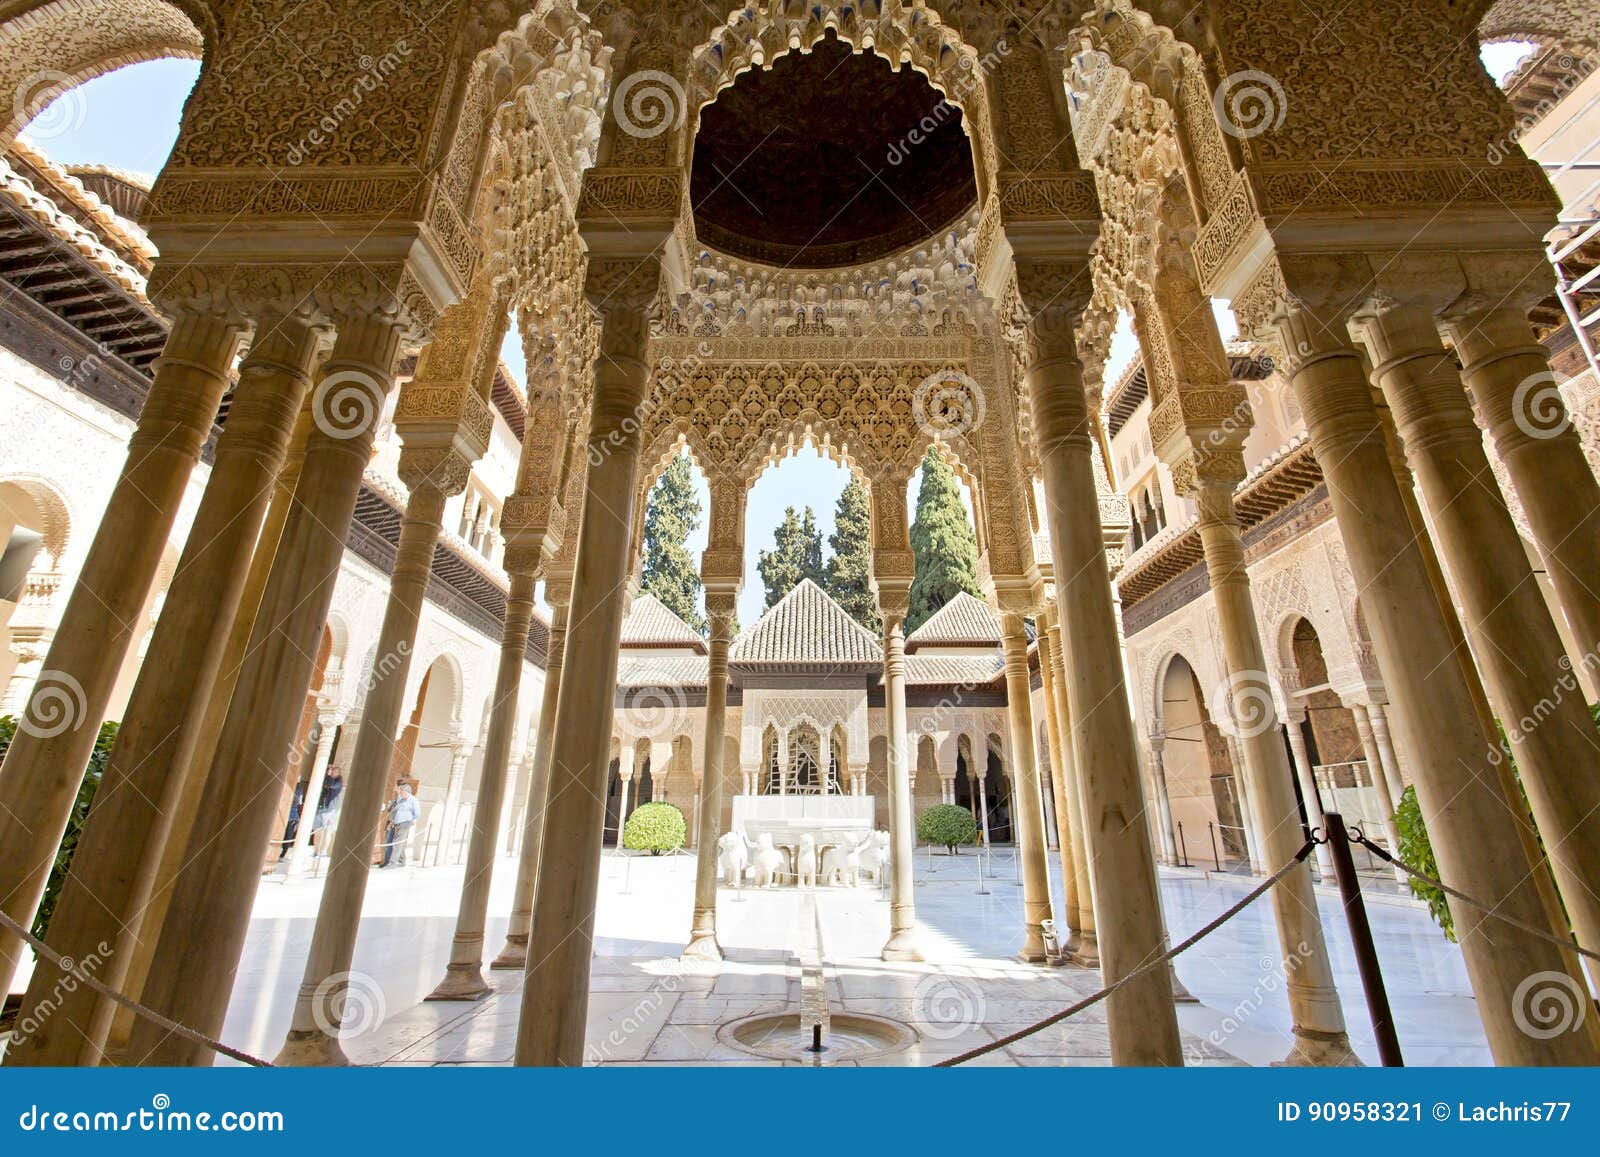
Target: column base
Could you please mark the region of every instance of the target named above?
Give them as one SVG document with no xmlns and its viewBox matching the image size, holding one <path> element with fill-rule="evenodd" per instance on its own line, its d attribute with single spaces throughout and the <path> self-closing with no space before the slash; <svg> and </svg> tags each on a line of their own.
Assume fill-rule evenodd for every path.
<svg viewBox="0 0 1600 1157">
<path fill-rule="evenodd" d="M 338 1039 L 318 1029 L 306 1030 L 291 1030 L 273 1063 L 279 1067 L 348 1067 L 351 1063 L 344 1053 Z"/>
<path fill-rule="evenodd" d="M 1070 940 L 1066 956 L 1073 963 L 1084 967 L 1099 968 L 1101 963 L 1098 951 L 1097 935 L 1092 932 L 1079 932 L 1075 934 L 1075 946 Z"/>
<path fill-rule="evenodd" d="M 1029 926 L 1024 945 L 1015 955 L 1015 959 L 1022 963 L 1031 964 L 1041 964 L 1049 962 L 1049 956 L 1045 949 L 1042 936 L 1038 929 Z"/>
<path fill-rule="evenodd" d="M 1169 982 L 1171 987 L 1174 1003 L 1181 1004 L 1197 1004 L 1201 1002 L 1196 997 L 1188 991 L 1179 978 L 1171 961 L 1168 961 L 1168 968 Z"/>
<path fill-rule="evenodd" d="M 1275 1063 L 1275 1067 L 1364 1067 L 1351 1046 L 1345 1032 L 1332 1033 L 1294 1027 L 1294 1046 L 1284 1060 Z"/>
<path fill-rule="evenodd" d="M 482 978 L 480 965 L 476 963 L 468 964 L 451 963 L 447 968 L 446 978 L 426 997 L 425 1001 L 461 1001 L 468 1002 L 482 1000 L 494 991 Z"/>
<path fill-rule="evenodd" d="M 914 930 L 906 929 L 892 932 L 890 938 L 882 950 L 881 957 L 885 962 L 922 962 L 924 959 L 917 944 Z"/>
<path fill-rule="evenodd" d="M 714 930 L 696 930 L 691 933 L 691 939 L 681 955 L 682 960 L 719 962 L 725 958 Z"/>
<path fill-rule="evenodd" d="M 490 969 L 495 971 L 524 969 L 526 964 L 527 946 L 528 937 L 524 935 L 508 935 L 506 942 L 499 953 L 489 965 Z"/>
</svg>

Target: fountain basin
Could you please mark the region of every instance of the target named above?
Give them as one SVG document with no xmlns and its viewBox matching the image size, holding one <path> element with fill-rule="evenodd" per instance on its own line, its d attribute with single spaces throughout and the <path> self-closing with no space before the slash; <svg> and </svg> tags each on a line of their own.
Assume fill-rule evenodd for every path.
<svg viewBox="0 0 1600 1157">
<path fill-rule="evenodd" d="M 813 1019 L 802 1017 L 801 1012 L 779 1012 L 754 1015 L 720 1025 L 717 1036 L 722 1043 L 753 1056 L 786 1061 L 799 1061 L 822 1066 L 869 1060 L 902 1051 L 918 1041 L 917 1033 L 909 1025 L 886 1018 L 854 1013 L 832 1013 L 823 1034 L 823 1051 L 813 1051 Z"/>
</svg>

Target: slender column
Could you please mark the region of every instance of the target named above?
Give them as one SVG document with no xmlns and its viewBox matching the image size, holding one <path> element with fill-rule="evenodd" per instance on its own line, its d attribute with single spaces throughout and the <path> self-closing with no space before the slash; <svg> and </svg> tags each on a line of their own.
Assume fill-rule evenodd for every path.
<svg viewBox="0 0 1600 1157">
<path fill-rule="evenodd" d="M 1090 856 L 1103 976 L 1108 983 L 1117 983 L 1165 952 L 1166 944 L 1154 858 L 1145 820 L 1137 746 L 1124 680 L 1104 539 L 1098 519 L 1083 516 L 1099 509 L 1092 452 L 1094 440 L 1073 333 L 1076 311 L 1067 304 L 1073 285 L 1087 285 L 1088 269 L 1018 260 L 1019 294 L 1033 315 L 1027 328 L 1027 376 L 1045 492 L 1061 617 L 1070 643 L 1066 657 L 1066 689 L 1075 742 L 1085 824 L 1094 855 Z M 1182 1056 L 1169 969 L 1155 968 L 1117 990 L 1106 1002 L 1113 1060 L 1118 1065 L 1181 1065 Z"/>
<path fill-rule="evenodd" d="M 178 309 L 123 466 L 0 769 L 0 909 L 23 927 L 32 923 L 120 669 L 131 644 L 192 473 L 212 427 L 238 344 L 238 325 L 229 318 Z M 0 992 L 8 991 L 23 949 L 20 939 L 0 930 Z"/>
<path fill-rule="evenodd" d="M 617 847 L 622 847 L 622 834 L 628 815 L 628 804 L 632 781 L 635 773 L 636 749 L 634 742 L 624 737 L 619 746 L 619 761 L 618 770 L 620 781 L 620 796 L 617 823 Z"/>
<path fill-rule="evenodd" d="M 401 451 L 401 478 L 410 490 L 372 670 L 366 673 L 369 684 L 341 806 L 341 820 L 334 834 L 329 866 L 291 1026 L 277 1060 L 283 1065 L 347 1065 L 337 1038 L 374 848 L 383 827 L 382 810 L 388 786 L 395 737 L 399 728 L 420 619 L 447 498 L 465 488 L 471 452 L 442 454 L 409 446 Z"/>
<path fill-rule="evenodd" d="M 450 763 L 448 768 L 445 795 L 440 808 L 439 842 L 434 853 L 434 866 L 444 866 L 450 863 L 451 852 L 465 788 L 466 767 L 474 749 L 473 743 L 465 738 L 458 720 L 453 726 Z"/>
<path fill-rule="evenodd" d="M 640 441 L 638 414 L 646 388 L 647 313 L 659 289 L 660 267 L 653 255 L 601 255 L 591 250 L 585 291 L 603 319 L 595 377 L 583 511 L 579 527 L 565 667 L 559 695 L 545 826 L 515 1059 L 518 1065 L 578 1065 L 584 1061 L 594 914 L 598 890 L 618 651 L 625 604 Z"/>
<path fill-rule="evenodd" d="M 1303 711 L 1297 715 L 1290 715 L 1285 722 L 1307 820 L 1311 829 L 1318 832 L 1326 832 L 1326 823 L 1315 778 L 1315 769 L 1311 762 L 1303 731 L 1306 716 Z M 1324 881 L 1334 880 L 1331 854 L 1325 842 L 1318 844 L 1315 853 L 1319 874 Z"/>
<path fill-rule="evenodd" d="M 983 844 L 986 848 L 991 845 L 991 835 L 988 816 L 987 785 L 987 771 L 988 745 L 986 735 L 981 730 L 972 736 L 970 745 L 977 768 L 972 778 L 971 804 L 975 811 L 981 834 Z"/>
<path fill-rule="evenodd" d="M 881 954 L 886 961 L 920 961 L 922 957 L 917 937 L 914 898 L 914 837 L 911 774 L 911 759 L 906 710 L 904 620 L 909 607 L 909 587 L 886 590 L 888 584 L 880 581 L 879 600 L 883 624 L 885 704 L 890 821 L 891 886 L 890 907 L 890 934 Z"/>
<path fill-rule="evenodd" d="M 1169 864 L 1177 864 L 1180 858 L 1178 851 L 1164 764 L 1164 738 L 1152 736 L 1149 741 L 1150 760 L 1155 790 L 1157 794 L 1157 812 L 1158 826 L 1163 846 L 1163 852 Z"/>
<path fill-rule="evenodd" d="M 1395 820 L 1396 804 L 1390 792 L 1388 782 L 1383 769 L 1381 752 L 1376 741 L 1368 706 L 1357 702 L 1351 706 L 1359 740 L 1367 763 L 1369 776 L 1376 793 L 1386 840 L 1392 853 L 1399 855 L 1399 835 Z M 1393 869 L 1396 881 L 1405 884 L 1409 877 L 1397 867 Z"/>
<path fill-rule="evenodd" d="M 1260 875 L 1264 873 L 1259 841 L 1252 821 L 1249 782 L 1243 750 L 1236 736 L 1225 736 L 1230 764 L 1234 771 L 1233 784 L 1239 807 L 1240 825 L 1246 846 L 1247 861 L 1253 874 Z"/>
<path fill-rule="evenodd" d="M 1397 805 L 1404 792 L 1404 782 L 1400 772 L 1398 758 L 1390 733 L 1384 705 L 1380 703 L 1372 703 L 1367 708 L 1370 722 L 1380 754 L 1391 800 Z"/>
<path fill-rule="evenodd" d="M 1335 308 L 1328 317 L 1285 305 L 1278 316 L 1291 381 L 1307 421 L 1314 452 L 1323 467 L 1370 631 L 1385 640 L 1377 649 L 1386 687 L 1398 708 L 1442 878 L 1467 894 L 1481 897 L 1503 914 L 1537 925 L 1545 915 L 1490 761 L 1491 738 L 1479 729 L 1475 709 L 1436 604 L 1419 594 L 1431 589 L 1392 470 L 1359 355 L 1339 335 L 1343 326 Z M 1570 1034 L 1540 1042 L 1520 1030 L 1519 986 L 1533 973 L 1563 971 L 1561 952 L 1530 937 L 1511 935 L 1470 904 L 1451 903 L 1465 958 L 1493 1054 L 1503 1064 L 1592 1064 L 1600 1059 L 1588 1038 Z"/>
<path fill-rule="evenodd" d="M 392 316 L 341 317 L 337 343 L 316 392 L 316 433 L 310 438 L 295 498 L 263 597 L 252 640 L 219 741 L 190 838 L 188 866 L 175 883 L 166 921 L 142 996 L 144 1003 L 210 1036 L 220 1032 L 247 929 L 260 866 L 256 850 L 267 844 L 281 790 L 284 763 L 298 725 L 358 494 L 398 352 L 400 329 Z M 211 1064 L 211 1052 L 139 1020 L 130 1038 L 127 1059 L 139 1065 Z"/>
<path fill-rule="evenodd" d="M 777 758 L 778 794 L 782 796 L 786 795 L 790 778 L 790 755 L 788 747 L 788 730 L 780 729 L 777 734 L 776 750 Z"/>
<path fill-rule="evenodd" d="M 286 520 L 291 509 L 310 434 L 315 429 L 313 397 L 308 395 L 295 423 L 284 468 L 279 472 L 251 560 L 240 600 L 229 631 L 217 677 L 209 691 L 196 743 L 182 774 L 183 785 L 177 799 L 155 877 L 154 891 L 145 907 L 139 935 L 132 941 L 123 991 L 136 997 L 142 991 L 164 923 L 175 880 L 186 867 L 188 844 L 209 769 L 247 650 Z M 116 1006 L 106 1052 L 107 1059 L 116 1064 L 125 1049 L 135 1019 L 129 1010 Z"/>
<path fill-rule="evenodd" d="M 1469 313 L 1448 322 L 1448 333 L 1464 366 L 1464 378 L 1487 423 L 1498 453 L 1508 470 L 1560 604 L 1585 660 L 1600 650 L 1600 486 L 1567 412 L 1545 349 L 1534 337 L 1525 308 L 1511 304 Z M 1540 295 L 1548 291 L 1548 270 L 1544 270 Z"/>
<path fill-rule="evenodd" d="M 295 837 L 288 855 L 283 858 L 283 874 L 291 878 L 303 874 L 307 866 L 317 804 L 324 786 L 335 735 L 344 718 L 341 708 L 331 707 L 318 711 L 319 736 L 312 761 Z"/>
<path fill-rule="evenodd" d="M 1081 781 L 1078 771 L 1077 755 L 1067 702 L 1064 641 L 1058 615 L 1051 613 L 1048 634 L 1050 640 L 1055 690 L 1055 707 L 1062 739 L 1064 797 L 1070 828 L 1073 834 L 1070 866 L 1064 860 L 1064 871 L 1069 867 L 1075 881 L 1079 919 L 1071 925 L 1071 934 L 1064 947 L 1064 953 L 1071 962 L 1088 967 L 1099 967 L 1099 954 L 1091 876 L 1088 871 L 1089 835 L 1083 820 Z"/>
<path fill-rule="evenodd" d="M 697 851 L 695 901 L 690 940 L 683 954 L 688 959 L 721 960 L 722 952 L 716 936 L 717 870 L 717 843 L 722 806 L 728 677 L 728 651 L 732 639 L 737 585 L 730 591 L 707 591 L 706 602 L 710 627 L 705 726 L 705 748 L 699 806 L 699 841 Z"/>
<path fill-rule="evenodd" d="M 536 745 L 530 772 L 529 791 L 511 913 L 505 945 L 491 965 L 492 970 L 525 968 L 544 828 L 543 818 L 548 805 L 557 703 L 562 675 L 566 633 L 568 588 L 561 585 L 558 598 L 554 585 L 547 579 L 546 599 L 551 608 L 549 649 Z"/>
<path fill-rule="evenodd" d="M 1394 308 L 1367 322 L 1364 333 L 1379 363 L 1374 372 L 1390 404 L 1407 457 L 1420 486 L 1440 548 L 1450 568 L 1472 635 L 1483 643 L 1475 652 L 1513 754 L 1579 944 L 1600 944 L 1600 750 L 1592 718 L 1513 521 L 1496 486 L 1470 404 L 1426 309 Z M 1600 520 L 1572 532 L 1600 537 Z M 1591 585 L 1600 572 L 1587 572 Z M 1581 491 L 1568 500 L 1583 502 Z M 1559 462 L 1559 451 L 1545 449 Z"/>
<path fill-rule="evenodd" d="M 1232 501 L 1233 488 L 1243 473 L 1243 460 L 1219 454 L 1212 462 L 1214 471 L 1201 464 L 1197 481 L 1198 523 L 1228 670 L 1230 724 L 1241 753 L 1243 777 L 1249 781 L 1247 799 L 1253 814 L 1246 817 L 1258 836 L 1267 871 L 1275 871 L 1292 860 L 1305 839 L 1294 794 L 1292 774 L 1280 739 L 1279 724 L 1253 605 L 1240 530 Z M 1353 1060 L 1318 911 L 1309 865 L 1303 864 L 1289 873 L 1271 894 L 1296 1038 L 1288 1063 L 1341 1065 Z"/>
<path fill-rule="evenodd" d="M 1042 799 L 1035 750 L 1026 637 L 1021 614 L 1002 613 L 1001 626 L 1016 796 L 1013 813 L 1017 850 L 1022 862 L 1025 941 L 1017 956 L 1025 962 L 1038 963 L 1047 959 L 1042 933 L 1042 922 L 1051 918 L 1047 852 L 1045 847 Z"/>
<path fill-rule="evenodd" d="M 445 978 L 427 998 L 431 1000 L 478 1000 L 492 992 L 482 975 L 486 921 L 495 855 L 496 836 L 506 788 L 506 775 L 518 706 L 521 680 L 534 605 L 535 573 L 531 567 L 513 571 L 502 634 L 500 660 L 473 825 L 455 935 Z"/>
<path fill-rule="evenodd" d="M 88 818 L 49 928 L 52 947 L 70 958 L 87 959 L 101 943 L 113 946 L 97 978 L 117 988 L 122 985 L 207 699 L 250 562 L 250 554 L 308 382 L 306 375 L 317 337 L 302 320 L 264 317 L 241 373 L 227 427 L 219 441 L 213 469 Z M 8 1064 L 99 1064 L 115 1006 L 82 986 L 63 993 L 56 969 L 39 968 L 34 975 L 25 1007 L 47 1001 L 53 1010 L 36 1031 L 8 1051 Z"/>
</svg>

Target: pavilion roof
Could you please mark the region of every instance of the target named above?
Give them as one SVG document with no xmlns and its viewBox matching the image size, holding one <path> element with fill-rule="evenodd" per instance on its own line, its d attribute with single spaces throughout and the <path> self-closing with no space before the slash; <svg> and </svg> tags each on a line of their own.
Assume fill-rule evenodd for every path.
<svg viewBox="0 0 1600 1157">
<path fill-rule="evenodd" d="M 743 664 L 866 665 L 882 663 L 882 651 L 875 636 L 854 620 L 838 603 L 811 580 L 804 580 L 769 610 L 753 625 L 738 636 L 730 649 L 730 659 Z"/>
<path fill-rule="evenodd" d="M 650 593 L 646 592 L 638 596 L 623 623 L 620 642 L 623 648 L 662 647 L 690 647 L 698 654 L 705 654 L 707 649 L 704 637 Z"/>
<path fill-rule="evenodd" d="M 918 648 L 933 645 L 1000 646 L 1001 630 L 998 618 L 986 602 L 966 592 L 960 592 L 908 636 L 906 642 L 908 654 Z"/>
</svg>

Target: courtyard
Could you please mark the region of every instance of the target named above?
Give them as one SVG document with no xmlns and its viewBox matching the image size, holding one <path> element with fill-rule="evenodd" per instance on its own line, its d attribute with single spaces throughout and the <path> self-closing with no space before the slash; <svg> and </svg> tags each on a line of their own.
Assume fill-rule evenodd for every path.
<svg viewBox="0 0 1600 1157">
<path fill-rule="evenodd" d="M 694 857 L 606 854 L 601 881 L 588 1018 L 588 1063 L 604 1065 L 798 1065 L 855 1061 L 762 1058 L 728 1043 L 720 1027 L 757 1014 L 800 1009 L 806 960 L 820 961 L 830 1012 L 887 1018 L 915 1029 L 914 1045 L 861 1063 L 923 1067 L 996 1041 L 1097 991 L 1099 970 L 1018 964 L 1013 958 L 1023 902 L 1010 847 L 998 847 L 987 859 L 968 849 L 956 858 L 919 849 L 916 859 L 917 908 L 925 964 L 890 964 L 878 958 L 888 927 L 886 894 L 878 889 L 719 889 L 719 935 L 727 958 L 719 965 L 679 962 L 683 934 L 693 903 Z M 425 1002 L 448 954 L 463 869 L 449 866 L 373 872 L 343 1021 L 346 1053 L 359 1065 L 510 1065 L 514 1053 L 522 972 L 491 972 L 492 995 L 477 1003 Z M 1196 1001 L 1177 1006 L 1187 1065 L 1271 1065 L 1288 1053 L 1292 1032 L 1270 909 L 1264 898 L 1179 958 L 1176 975 Z M 1492 1063 L 1458 948 L 1445 941 L 1419 904 L 1385 894 L 1376 881 L 1368 909 L 1408 1064 L 1485 1065 Z M 296 991 L 293 963 L 306 953 L 322 880 L 265 883 L 259 892 L 223 1041 L 270 1059 L 288 1028 Z M 1097 1006 L 969 1064 L 1110 1066 L 1104 1007 Z M 1173 937 L 1184 937 L 1240 898 L 1254 882 L 1197 870 L 1162 869 L 1162 898 Z M 1378 1063 L 1336 894 L 1319 885 L 1317 895 L 1352 1044 L 1362 1064 Z M 491 911 L 509 907 L 512 872 L 508 860 L 497 865 Z M 499 942 L 504 918 L 489 920 L 489 941 Z"/>
</svg>

